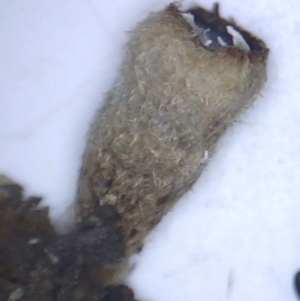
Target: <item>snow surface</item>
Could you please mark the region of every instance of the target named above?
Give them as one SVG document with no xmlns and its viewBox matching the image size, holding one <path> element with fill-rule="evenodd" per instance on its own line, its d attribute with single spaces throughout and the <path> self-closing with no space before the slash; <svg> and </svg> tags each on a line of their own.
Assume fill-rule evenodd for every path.
<svg viewBox="0 0 300 301">
<path fill-rule="evenodd" d="M 197 300 L 214 301 L 230 300 L 235 301 L 297 301 L 293 286 L 293 275 L 300 266 L 300 137 L 299 133 L 300 113 L 300 48 L 300 4 L 298 0 L 222 0 L 221 12 L 224 17 L 233 17 L 238 23 L 265 40 L 271 50 L 270 54 L 267 83 L 256 102 L 227 132 L 218 145 L 218 150 L 204 173 L 193 188 L 173 209 L 150 235 L 142 252 L 134 258 L 135 268 L 128 278 L 128 283 L 134 288 L 137 298 L 146 301 Z M 0 1 L 0 173 L 5 173 L 25 186 L 27 195 L 41 195 L 51 208 L 51 216 L 59 227 L 68 224 L 75 192 L 80 160 L 84 147 L 84 137 L 95 109 L 100 106 L 105 93 L 113 83 L 123 52 L 122 48 L 128 37 L 128 32 L 151 11 L 162 9 L 168 1 L 150 0 L 21 0 Z M 198 3 L 208 8 L 212 7 L 212 0 L 184 1 L 184 7 Z"/>
</svg>

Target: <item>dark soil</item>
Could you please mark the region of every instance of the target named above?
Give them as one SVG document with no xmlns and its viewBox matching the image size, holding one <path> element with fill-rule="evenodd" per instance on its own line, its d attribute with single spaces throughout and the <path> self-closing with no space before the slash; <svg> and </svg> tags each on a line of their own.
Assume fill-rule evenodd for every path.
<svg viewBox="0 0 300 301">
<path fill-rule="evenodd" d="M 48 217 L 48 208 L 39 206 L 41 199 L 36 197 L 23 200 L 22 187 L 6 179 L 0 178 L 0 301 L 13 301 L 17 300 L 28 301 L 120 301 L 134 301 L 132 290 L 125 286 L 104 287 L 106 271 L 108 267 L 121 262 L 124 256 L 123 234 L 114 226 L 119 216 L 108 205 L 102 213 L 102 225 L 85 225 L 66 235 L 60 235 L 56 233 Z"/>
</svg>

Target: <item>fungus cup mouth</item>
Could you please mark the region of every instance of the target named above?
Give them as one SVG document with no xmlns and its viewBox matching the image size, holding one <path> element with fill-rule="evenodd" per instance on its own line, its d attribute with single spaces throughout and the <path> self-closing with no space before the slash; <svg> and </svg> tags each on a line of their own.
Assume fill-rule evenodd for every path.
<svg viewBox="0 0 300 301">
<path fill-rule="evenodd" d="M 200 7 L 195 7 L 187 11 L 181 12 L 186 21 L 192 26 L 193 30 L 204 46 L 211 50 L 215 50 L 224 47 L 232 47 L 239 48 L 245 51 L 251 52 L 253 51 L 258 52 L 265 51 L 266 47 L 263 41 L 255 37 L 250 33 L 240 27 L 232 21 L 226 20 L 220 17 L 219 12 L 219 4 L 215 3 L 211 12 L 210 11 Z"/>
</svg>

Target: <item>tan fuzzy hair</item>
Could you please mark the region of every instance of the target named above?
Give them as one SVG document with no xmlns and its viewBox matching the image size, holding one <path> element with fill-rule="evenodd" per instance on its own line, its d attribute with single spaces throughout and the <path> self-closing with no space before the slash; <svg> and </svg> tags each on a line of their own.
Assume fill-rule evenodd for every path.
<svg viewBox="0 0 300 301">
<path fill-rule="evenodd" d="M 261 49 L 248 51 L 235 47 L 221 47 L 215 50 L 211 50 L 204 46 L 176 6 L 171 5 L 161 12 L 151 13 L 147 19 L 137 25 L 126 47 L 126 55 L 114 86 L 108 94 L 104 106 L 97 112 L 91 125 L 79 180 L 79 186 L 77 198 L 79 224 L 95 220 L 101 225 L 94 212 L 105 205 L 110 205 L 116 210 L 120 217 L 117 224 L 124 236 L 127 257 L 140 246 L 143 239 L 177 200 L 188 191 L 200 175 L 208 161 L 207 155 L 212 156 L 217 140 L 232 121 L 251 104 L 260 90 L 266 78 L 266 64 L 268 51 L 260 40 Z M 248 33 L 250 39 L 256 39 Z"/>
</svg>

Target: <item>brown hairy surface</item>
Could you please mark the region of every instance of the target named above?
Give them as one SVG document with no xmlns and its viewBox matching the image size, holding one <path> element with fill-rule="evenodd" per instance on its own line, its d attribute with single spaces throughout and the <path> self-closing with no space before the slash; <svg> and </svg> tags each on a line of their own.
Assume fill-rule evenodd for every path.
<svg viewBox="0 0 300 301">
<path fill-rule="evenodd" d="M 247 51 L 236 47 L 221 47 L 213 51 L 204 46 L 193 31 L 191 26 L 174 5 L 170 5 L 165 11 L 150 14 L 131 34 L 131 38 L 126 48 L 126 55 L 114 86 L 108 94 L 104 105 L 96 114 L 89 133 L 80 176 L 78 194 L 78 224 L 101 223 L 100 219 L 94 213 L 105 205 L 111 205 L 120 215 L 119 227 L 124 235 L 126 252 L 126 258 L 140 246 L 143 239 L 175 202 L 190 188 L 200 175 L 215 147 L 217 140 L 232 121 L 252 103 L 266 79 L 266 63 L 268 51 L 262 42 L 244 31 L 249 41 L 255 40 L 258 50 Z"/>
</svg>

